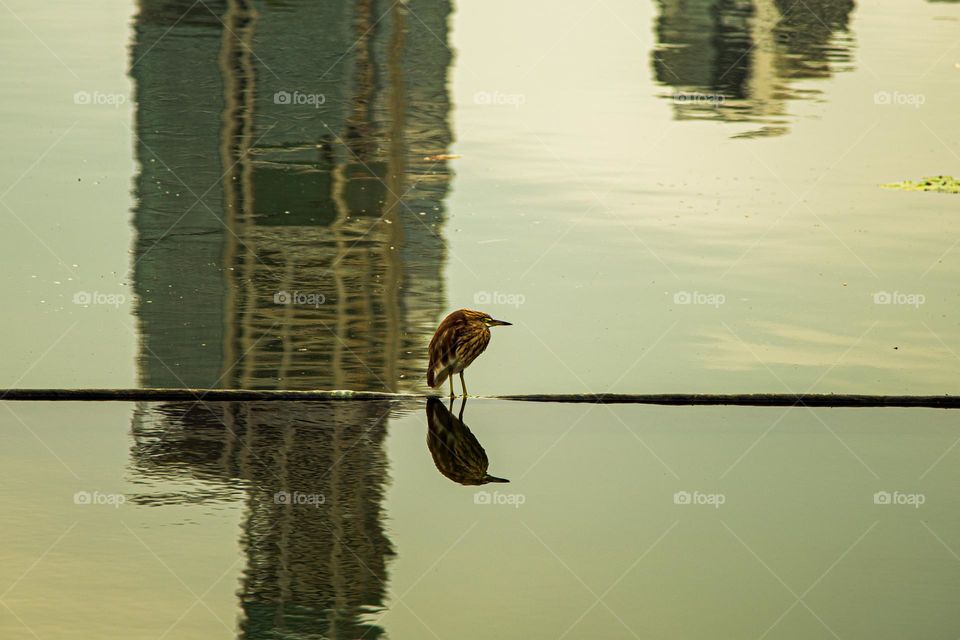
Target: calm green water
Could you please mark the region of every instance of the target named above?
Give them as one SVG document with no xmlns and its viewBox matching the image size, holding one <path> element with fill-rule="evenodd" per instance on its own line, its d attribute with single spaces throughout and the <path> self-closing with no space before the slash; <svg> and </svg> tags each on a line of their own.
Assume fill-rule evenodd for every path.
<svg viewBox="0 0 960 640">
<path fill-rule="evenodd" d="M 960 595 L 960 514 L 955 417 L 946 411 L 566 406 L 472 400 L 459 420 L 440 404 L 429 424 L 423 403 L 149 404 L 18 404 L 0 414 L 4 437 L 0 493 L 5 513 L 0 634 L 7 637 L 76 638 L 617 638 L 650 637 L 719 638 L 952 638 L 959 632 L 955 604 Z M 439 471 L 475 468 L 485 456 L 490 473 L 511 482 L 464 487 Z"/>
<path fill-rule="evenodd" d="M 10 0 L 0 27 L 3 153 L 0 157 L 1 247 L 8 260 L 0 281 L 5 359 L 2 386 L 219 386 L 422 390 L 424 349 L 439 319 L 452 308 L 481 307 L 516 324 L 496 334 L 490 352 L 470 370 L 475 393 L 613 391 L 946 393 L 955 391 L 958 361 L 956 197 L 881 190 L 880 183 L 958 172 L 958 5 L 932 2 L 688 2 L 516 3 L 176 2 L 60 7 Z"/>
<path fill-rule="evenodd" d="M 220 387 L 424 391 L 425 346 L 445 312 L 476 306 L 510 322 L 468 373 L 473 393 L 646 392 L 784 392 L 954 393 L 959 368 L 957 197 L 879 189 L 882 183 L 960 172 L 958 110 L 960 7 L 957 3 L 742 0 L 558 3 L 172 1 L 59 5 L 0 1 L 0 136 L 0 229 L 3 354 L 0 387 Z M 0 410 L 0 551 L 0 638 L 661 638 L 957 638 L 960 550 L 956 416 L 948 411 L 530 405 L 477 399 L 460 403 L 4 403 Z"/>
</svg>

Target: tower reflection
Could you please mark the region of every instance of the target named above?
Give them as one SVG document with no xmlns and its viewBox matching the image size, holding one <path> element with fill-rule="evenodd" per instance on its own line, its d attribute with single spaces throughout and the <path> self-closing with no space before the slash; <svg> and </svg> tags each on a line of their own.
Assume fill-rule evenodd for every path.
<svg viewBox="0 0 960 640">
<path fill-rule="evenodd" d="M 246 563 L 238 594 L 240 610 L 239 637 L 254 640 L 269 638 L 377 638 L 384 633 L 370 615 L 382 609 L 387 590 L 387 564 L 395 553 L 384 529 L 382 504 L 387 482 L 387 459 L 383 448 L 389 412 L 400 407 L 383 402 L 281 403 L 169 403 L 139 406 L 133 425 L 132 470 L 144 483 L 155 487 L 171 481 L 196 488 L 182 493 L 141 494 L 133 499 L 140 504 L 200 504 L 235 500 L 238 492 L 245 494 L 246 511 L 239 541 Z"/>
<path fill-rule="evenodd" d="M 744 136 L 775 135 L 785 132 L 790 100 L 818 97 L 817 89 L 804 81 L 828 78 L 835 72 L 852 68 L 852 36 L 848 30 L 849 16 L 854 6 L 853 0 L 818 0 L 798 2 L 787 0 L 656 0 L 660 10 L 656 25 L 657 44 L 651 56 L 656 81 L 673 89 L 674 116 L 678 119 L 704 119 L 759 123 L 761 127 Z"/>
<path fill-rule="evenodd" d="M 426 345 L 444 303 L 444 202 L 452 174 L 444 157 L 451 141 L 447 76 L 452 54 L 445 45 L 450 2 L 240 2 L 141 2 L 130 71 L 136 84 L 138 177 L 133 276 L 142 338 L 140 379 L 143 386 L 419 390 Z"/>
<path fill-rule="evenodd" d="M 445 200 L 453 174 L 444 159 L 451 141 L 447 80 L 452 54 L 446 45 L 451 2 L 346 0 L 336 2 L 219 0 L 205 2 L 140 0 L 130 64 L 137 102 L 135 132 L 140 169 L 135 182 L 133 276 L 141 338 L 140 383 L 148 387 L 420 390 L 427 345 L 445 302 L 443 285 Z M 392 405 L 384 402 L 342 403 L 170 403 L 140 406 L 133 422 L 132 471 L 149 484 L 171 477 L 198 481 L 189 493 L 138 496 L 140 504 L 234 500 L 240 491 L 248 505 L 240 540 L 247 564 L 239 590 L 241 638 L 377 638 L 384 633 L 369 615 L 383 607 L 393 548 L 383 526 L 382 503 L 388 476 L 384 440 Z"/>
</svg>

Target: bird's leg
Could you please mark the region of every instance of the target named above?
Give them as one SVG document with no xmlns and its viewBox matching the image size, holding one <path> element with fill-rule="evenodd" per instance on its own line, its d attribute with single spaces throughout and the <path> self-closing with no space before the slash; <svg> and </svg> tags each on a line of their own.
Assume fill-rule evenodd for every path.
<svg viewBox="0 0 960 640">
<path fill-rule="evenodd" d="M 449 379 L 450 385 L 450 397 L 453 398 L 455 397 L 454 386 L 453 379 L 451 375 Z"/>
<path fill-rule="evenodd" d="M 464 398 L 466 398 L 468 394 L 467 390 L 465 385 L 464 374 L 462 370 L 459 375 L 460 375 L 462 389 Z"/>
<path fill-rule="evenodd" d="M 465 394 L 462 400 L 458 418 L 462 423 L 463 419 L 463 415 L 465 407 L 465 406 L 467 399 Z"/>
</svg>

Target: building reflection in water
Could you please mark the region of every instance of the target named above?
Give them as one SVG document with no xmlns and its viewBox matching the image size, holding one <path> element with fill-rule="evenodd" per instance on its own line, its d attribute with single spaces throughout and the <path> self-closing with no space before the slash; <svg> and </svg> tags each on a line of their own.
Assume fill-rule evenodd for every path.
<svg viewBox="0 0 960 640">
<path fill-rule="evenodd" d="M 451 142 L 447 77 L 452 55 L 446 46 L 450 1 L 265 2 L 241 0 L 140 0 L 130 61 L 137 103 L 135 133 L 140 171 L 135 182 L 133 281 L 138 298 L 141 385 L 152 387 L 343 388 L 402 391 L 421 390 L 426 347 L 445 304 L 443 288 L 445 200 L 452 174 L 444 158 Z M 240 587 L 240 637 L 253 639 L 286 637 L 375 638 L 383 633 L 371 614 L 383 607 L 392 548 L 383 526 L 382 502 L 388 476 L 384 442 L 391 404 L 343 403 L 143 404 L 133 420 L 132 472 L 146 487 L 170 479 L 195 479 L 190 493 L 154 495 L 147 489 L 136 501 L 146 505 L 234 499 L 242 491 L 248 504 L 241 540 L 247 566 Z M 275 500 L 277 492 L 325 497 L 323 502 L 306 506 Z"/>
<path fill-rule="evenodd" d="M 744 136 L 775 135 L 786 132 L 789 100 L 815 98 L 820 94 L 812 84 L 803 81 L 829 78 L 834 72 L 852 69 L 853 40 L 847 27 L 854 0 L 657 0 L 659 14 L 656 24 L 657 44 L 651 57 L 656 81 L 671 88 L 670 97 L 676 119 L 712 119 L 725 121 L 759 123 L 760 127 Z"/>
<path fill-rule="evenodd" d="M 345 388 L 376 390 L 421 390 L 426 347 L 444 304 L 444 201 L 452 175 L 444 157 L 451 142 L 447 77 L 452 54 L 445 44 L 450 2 L 298 1 L 274 3 L 233 0 L 201 3 L 141 0 L 130 69 L 135 82 L 137 154 L 142 168 L 136 183 L 134 277 L 141 334 L 141 384 L 152 387 Z"/>
<path fill-rule="evenodd" d="M 384 443 L 389 412 L 401 407 L 384 402 L 335 402 L 233 403 L 168 403 L 139 406 L 133 424 L 132 470 L 145 490 L 131 501 L 143 505 L 196 504 L 235 500 L 238 492 L 245 494 L 246 510 L 240 542 L 247 563 L 238 592 L 240 609 L 239 638 L 254 640 L 281 638 L 378 638 L 384 633 L 375 621 L 383 607 L 387 589 L 387 565 L 394 552 L 384 529 L 382 506 L 388 476 Z M 182 493 L 152 493 L 149 487 L 171 483 L 192 488 Z"/>
</svg>

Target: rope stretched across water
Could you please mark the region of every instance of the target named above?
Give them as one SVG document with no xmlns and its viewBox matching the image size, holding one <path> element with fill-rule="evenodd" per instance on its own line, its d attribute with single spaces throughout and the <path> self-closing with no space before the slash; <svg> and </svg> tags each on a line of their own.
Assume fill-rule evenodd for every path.
<svg viewBox="0 0 960 640">
<path fill-rule="evenodd" d="M 473 396 L 469 399 L 592 404 L 637 404 L 695 406 L 735 405 L 740 406 L 795 406 L 822 407 L 919 407 L 953 409 L 960 408 L 960 395 L 871 395 L 849 394 L 628 394 L 601 393 L 597 394 L 526 394 L 491 396 Z M 0 390 L 0 400 L 11 401 L 207 401 L 211 402 L 232 401 L 354 401 L 423 400 L 432 396 L 424 394 L 403 394 L 367 391 L 325 390 L 300 391 L 292 390 L 195 389 L 181 388 L 137 388 L 133 389 L 16 389 Z M 433 394 L 433 397 L 446 398 L 441 394 Z"/>
</svg>

